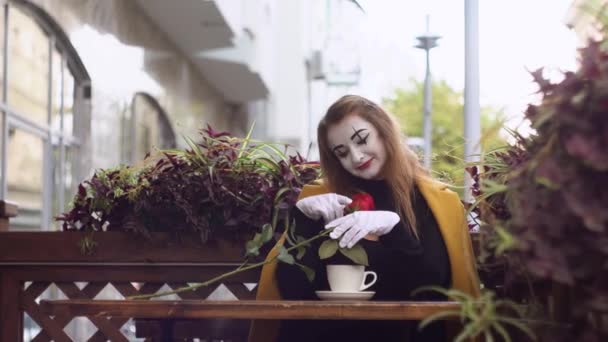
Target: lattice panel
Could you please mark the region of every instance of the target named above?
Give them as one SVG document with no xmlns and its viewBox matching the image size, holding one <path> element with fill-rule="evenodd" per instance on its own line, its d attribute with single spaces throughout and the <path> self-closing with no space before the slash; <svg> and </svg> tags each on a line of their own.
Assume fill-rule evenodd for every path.
<svg viewBox="0 0 608 342">
<path fill-rule="evenodd" d="M 42 329 L 32 340 L 32 342 L 45 342 L 49 341 L 64 342 L 73 341 L 64 329 L 75 317 L 51 317 L 41 312 L 37 302 L 40 296 L 53 284 L 69 299 L 96 299 L 109 284 L 124 298 L 137 295 L 155 293 L 167 287 L 177 289 L 189 285 L 185 282 L 157 283 L 148 282 L 144 283 L 118 282 L 89 282 L 81 288 L 74 282 L 60 282 L 34 281 L 22 290 L 22 309 Z M 97 330 L 88 340 L 92 342 L 106 341 L 129 342 L 120 329 L 130 320 L 125 318 L 115 318 L 87 317 Z M 209 287 L 202 287 L 194 291 L 181 292 L 177 295 L 182 299 L 205 299 L 218 288 L 219 284 Z M 255 291 L 250 291 L 243 283 L 225 283 L 224 285 L 238 299 L 250 299 L 254 297 Z"/>
</svg>

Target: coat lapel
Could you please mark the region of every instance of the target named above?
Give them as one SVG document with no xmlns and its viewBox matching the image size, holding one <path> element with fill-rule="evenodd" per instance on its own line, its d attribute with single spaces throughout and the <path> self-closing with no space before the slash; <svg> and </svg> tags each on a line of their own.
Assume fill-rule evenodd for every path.
<svg viewBox="0 0 608 342">
<path fill-rule="evenodd" d="M 420 180 L 417 184 L 420 191 L 427 202 L 437 222 L 446 246 L 450 261 L 452 280 L 452 287 L 474 296 L 479 296 L 479 283 L 475 263 L 475 257 L 472 251 L 472 246 L 466 221 L 464 208 L 457 194 L 451 190 L 447 189 L 447 185 L 438 182 L 426 180 Z"/>
</svg>

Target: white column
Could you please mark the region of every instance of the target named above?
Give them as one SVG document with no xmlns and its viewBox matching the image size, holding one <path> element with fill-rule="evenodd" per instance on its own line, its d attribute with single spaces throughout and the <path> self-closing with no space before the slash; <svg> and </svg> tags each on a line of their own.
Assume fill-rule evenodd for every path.
<svg viewBox="0 0 608 342">
<path fill-rule="evenodd" d="M 464 136 L 465 140 L 464 151 L 464 157 L 466 162 L 473 162 L 479 160 L 481 150 L 480 145 L 481 130 L 480 117 L 479 92 L 479 43 L 478 34 L 479 30 L 478 23 L 478 0 L 465 0 L 465 71 L 464 112 Z M 465 171 L 464 196 L 465 201 L 472 202 L 471 188 L 472 184 L 472 180 Z"/>
</svg>

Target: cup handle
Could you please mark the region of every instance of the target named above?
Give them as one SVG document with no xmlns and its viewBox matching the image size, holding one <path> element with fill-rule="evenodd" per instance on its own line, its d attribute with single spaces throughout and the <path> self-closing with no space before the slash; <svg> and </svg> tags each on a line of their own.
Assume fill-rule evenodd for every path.
<svg viewBox="0 0 608 342">
<path fill-rule="evenodd" d="M 377 275 L 375 272 L 371 271 L 365 271 L 364 274 L 363 281 L 360 288 L 360 291 L 363 291 L 367 289 L 373 285 L 377 280 Z M 373 276 L 373 280 L 371 282 L 367 283 L 365 283 L 366 280 L 368 275 L 372 275 Z"/>
</svg>

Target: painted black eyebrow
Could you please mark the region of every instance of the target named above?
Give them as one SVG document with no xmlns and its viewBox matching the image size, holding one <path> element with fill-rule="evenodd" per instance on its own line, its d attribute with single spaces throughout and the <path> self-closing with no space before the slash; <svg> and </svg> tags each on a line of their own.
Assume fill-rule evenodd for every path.
<svg viewBox="0 0 608 342">
<path fill-rule="evenodd" d="M 337 149 L 342 148 L 345 146 L 341 144 L 336 146 L 332 149 L 332 153 L 333 152 L 335 153 Z"/>
<path fill-rule="evenodd" d="M 358 138 L 362 140 L 364 139 L 360 134 L 361 132 L 366 131 L 368 130 L 364 128 L 356 130 L 355 129 L 353 126 L 354 134 L 349 138 L 352 140 L 356 137 L 360 137 Z"/>
</svg>

